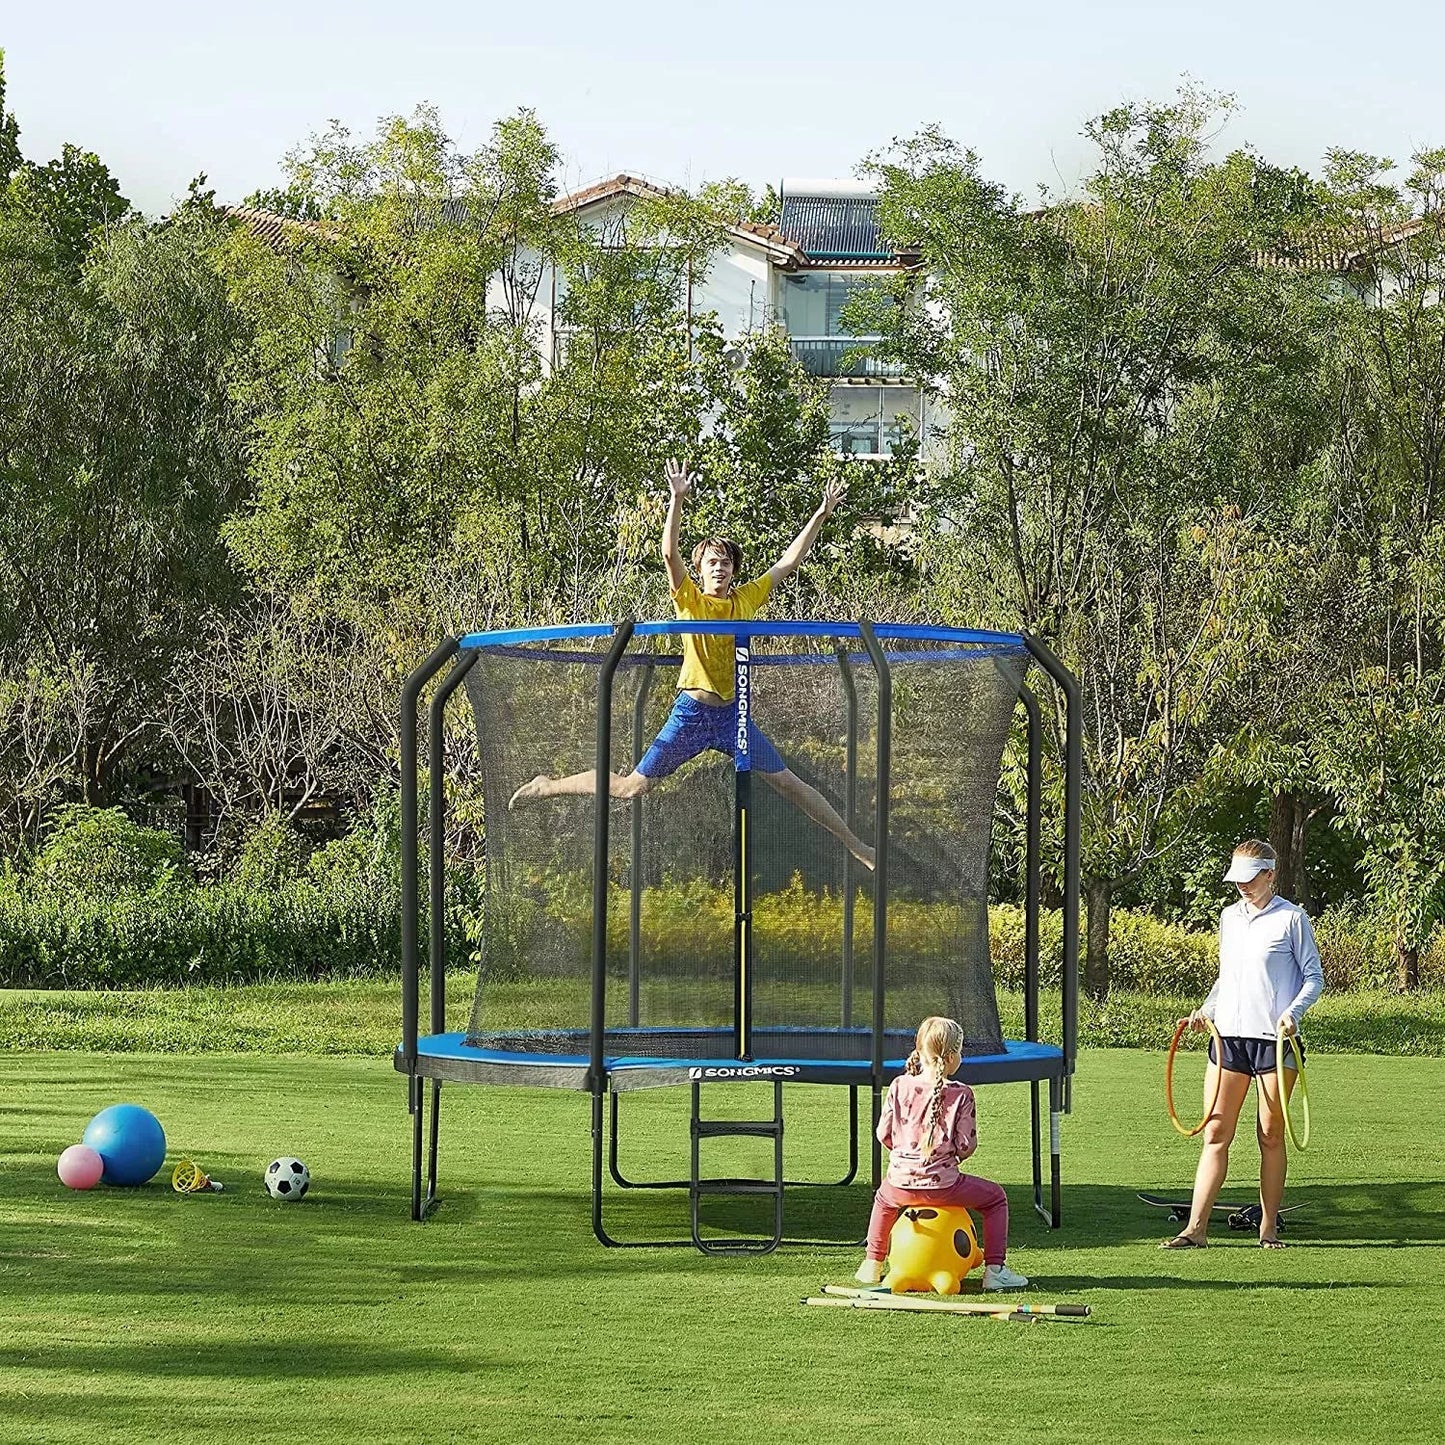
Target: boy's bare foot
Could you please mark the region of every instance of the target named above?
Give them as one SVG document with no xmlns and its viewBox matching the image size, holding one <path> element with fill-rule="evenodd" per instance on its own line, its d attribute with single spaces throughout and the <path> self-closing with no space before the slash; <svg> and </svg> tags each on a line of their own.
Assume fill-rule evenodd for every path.
<svg viewBox="0 0 1445 1445">
<path fill-rule="evenodd" d="M 509 801 L 508 806 L 509 810 L 515 808 L 518 802 L 549 796 L 551 779 L 546 775 L 538 775 L 530 781 L 522 785 L 514 792 Z"/>
</svg>

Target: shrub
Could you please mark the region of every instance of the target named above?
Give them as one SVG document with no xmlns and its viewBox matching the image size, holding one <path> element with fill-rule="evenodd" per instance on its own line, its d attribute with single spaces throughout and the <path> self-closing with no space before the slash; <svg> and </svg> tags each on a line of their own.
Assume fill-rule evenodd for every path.
<svg viewBox="0 0 1445 1445">
<path fill-rule="evenodd" d="M 58 812 L 55 829 L 36 859 L 30 880 L 37 889 L 61 898 L 76 895 L 103 898 L 163 892 L 191 882 L 183 860 L 179 841 L 167 832 L 135 825 L 119 808 L 97 809 L 75 804 Z"/>
<path fill-rule="evenodd" d="M 234 871 L 234 883 L 244 891 L 276 891 L 299 876 L 307 862 L 305 842 L 293 827 L 278 815 L 269 815 L 245 838 Z"/>
<path fill-rule="evenodd" d="M 270 891 L 246 891 L 231 883 L 182 893 L 131 893 L 110 898 L 79 894 L 64 899 L 53 894 L 0 895 L 0 987 L 109 987 L 388 975 L 400 973 L 399 891 L 370 888 L 323 890 L 306 881 L 292 881 Z"/>
</svg>

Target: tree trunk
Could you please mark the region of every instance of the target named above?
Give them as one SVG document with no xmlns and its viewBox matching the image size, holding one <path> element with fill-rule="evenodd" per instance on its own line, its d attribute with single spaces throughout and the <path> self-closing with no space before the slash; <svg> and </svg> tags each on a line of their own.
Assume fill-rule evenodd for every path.
<svg viewBox="0 0 1445 1445">
<path fill-rule="evenodd" d="M 1102 1001 L 1107 995 L 1109 987 L 1109 965 L 1108 952 L 1112 887 L 1112 879 L 1091 877 L 1085 883 L 1086 905 L 1086 951 L 1084 975 L 1085 988 L 1090 997 Z"/>
<path fill-rule="evenodd" d="M 1306 834 L 1312 812 L 1303 799 L 1289 790 L 1272 795 L 1269 841 L 1275 850 L 1277 859 L 1277 892 L 1307 910 L 1310 902 L 1306 863 Z"/>
<path fill-rule="evenodd" d="M 1397 985 L 1400 990 L 1409 992 L 1418 990 L 1420 984 L 1419 949 L 1409 945 L 1403 936 L 1397 934 L 1394 943 L 1394 951 Z"/>
</svg>

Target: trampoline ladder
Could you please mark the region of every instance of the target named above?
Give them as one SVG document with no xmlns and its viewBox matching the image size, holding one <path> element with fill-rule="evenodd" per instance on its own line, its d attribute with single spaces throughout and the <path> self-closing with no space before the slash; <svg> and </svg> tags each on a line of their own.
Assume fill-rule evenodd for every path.
<svg viewBox="0 0 1445 1445">
<path fill-rule="evenodd" d="M 776 1249 L 783 1239 L 783 1195 L 784 1191 L 782 1083 L 774 1080 L 774 1116 L 770 1119 L 738 1120 L 706 1120 L 701 1117 L 701 1084 L 692 1082 L 691 1135 L 691 1172 L 689 1192 L 692 1243 L 701 1251 L 711 1254 L 764 1254 Z M 700 1232 L 700 1208 L 702 1197 L 715 1195 L 771 1197 L 773 1201 L 773 1228 L 771 1236 L 736 1237 L 703 1239 Z M 747 1137 L 772 1138 L 774 1145 L 774 1170 L 772 1179 L 701 1178 L 701 1143 L 704 1138 Z"/>
</svg>

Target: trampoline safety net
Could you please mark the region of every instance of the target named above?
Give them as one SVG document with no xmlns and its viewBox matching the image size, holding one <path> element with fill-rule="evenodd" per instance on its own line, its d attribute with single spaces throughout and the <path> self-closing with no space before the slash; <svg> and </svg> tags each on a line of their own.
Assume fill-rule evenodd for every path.
<svg viewBox="0 0 1445 1445">
<path fill-rule="evenodd" d="M 591 1010 L 595 794 L 507 801 L 535 775 L 561 776 L 596 769 L 598 681 L 611 637 L 482 646 L 465 680 L 478 726 L 485 818 L 486 868 L 478 985 L 466 1041 L 481 1047 L 544 1054 L 585 1054 Z M 984 646 L 888 635 L 879 629 L 892 683 L 884 980 L 888 1057 L 906 1053 L 919 1020 L 933 1013 L 960 1019 L 969 1055 L 999 1053 L 1002 1043 L 989 951 L 987 912 L 988 851 L 1001 757 L 1029 657 L 1021 642 Z M 636 799 L 610 802 L 604 1047 L 608 1056 L 733 1058 L 741 990 L 735 944 L 736 779 L 734 755 L 708 750 Z M 747 828 L 752 940 L 746 987 L 754 1057 L 866 1059 L 873 1054 L 875 876 L 837 838 L 753 770 Z M 792 773 L 820 794 L 861 840 L 874 846 L 877 803 L 878 678 L 854 628 L 851 636 L 752 636 L 750 674 L 753 718 Z M 634 635 L 615 672 L 611 705 L 611 768 L 629 773 L 665 722 L 675 701 L 682 637 Z"/>
</svg>

